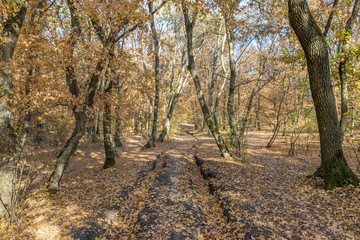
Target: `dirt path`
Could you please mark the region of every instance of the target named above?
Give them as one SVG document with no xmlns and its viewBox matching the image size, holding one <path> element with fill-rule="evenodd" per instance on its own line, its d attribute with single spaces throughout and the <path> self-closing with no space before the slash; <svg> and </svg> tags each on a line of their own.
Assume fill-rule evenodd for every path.
<svg viewBox="0 0 360 240">
<path fill-rule="evenodd" d="M 191 126 L 184 125 L 171 141 L 158 144 L 156 148 L 140 151 L 146 140 L 138 136 L 131 136 L 118 151 L 119 155 L 114 168 L 101 170 L 104 157 L 103 147 L 100 143 L 94 145 L 83 143 L 65 173 L 60 192 L 52 195 L 42 186 L 52 169 L 49 163 L 49 153 L 45 159 L 37 158 L 38 162 L 28 163 L 35 168 L 27 170 L 38 174 L 30 191 L 21 207 L 18 226 L 14 225 L 7 229 L 0 224 L 1 229 L 0 239 L 79 239 L 83 240 L 102 239 L 360 239 L 360 207 L 357 189 L 349 187 L 328 192 L 323 191 L 319 181 L 305 177 L 317 167 L 318 159 L 302 155 L 287 157 L 279 147 L 284 145 L 278 140 L 271 149 L 264 148 L 269 135 L 256 132 L 249 134 L 247 153 L 244 159 L 231 158 L 225 159 L 221 158 L 213 138 L 203 133 L 195 132 Z M 27 157 L 31 159 L 42 155 L 32 152 Z"/>
<path fill-rule="evenodd" d="M 152 185 L 149 190 L 147 198 L 144 203 L 144 206 L 139 213 L 134 231 L 137 239 L 195 239 L 205 235 L 207 231 L 222 232 L 220 225 L 211 224 L 211 222 L 223 222 L 225 225 L 225 219 L 221 217 L 221 209 L 217 206 L 214 198 L 210 195 L 207 184 L 202 178 L 199 170 L 193 158 L 196 141 L 191 135 L 186 133 L 190 130 L 188 126 L 182 126 L 181 133 L 173 140 L 174 146 L 169 149 L 164 151 L 161 157 L 158 161 L 154 170 L 157 174 Z"/>
<path fill-rule="evenodd" d="M 355 206 L 358 200 L 358 190 L 352 186 L 331 191 L 324 191 L 321 187 L 321 181 L 317 179 L 307 179 L 306 176 L 312 173 L 319 164 L 319 158 L 311 154 L 305 155 L 300 154 L 290 157 L 286 155 L 286 149 L 280 148 L 286 146 L 280 138 L 270 150 L 265 148 L 267 141 L 270 137 L 270 133 L 266 134 L 254 132 L 249 135 L 245 159 L 219 159 L 218 152 L 211 138 L 199 133 L 199 143 L 197 158 L 202 170 L 209 178 L 209 182 L 225 211 L 230 223 L 235 221 L 246 233 L 244 239 L 360 239 L 360 227 L 358 223 L 360 219 L 360 208 Z"/>
</svg>

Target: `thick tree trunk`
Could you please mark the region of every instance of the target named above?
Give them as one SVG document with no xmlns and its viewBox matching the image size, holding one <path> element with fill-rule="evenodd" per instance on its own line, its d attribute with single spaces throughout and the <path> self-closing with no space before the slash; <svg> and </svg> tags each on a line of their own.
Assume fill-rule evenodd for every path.
<svg viewBox="0 0 360 240">
<path fill-rule="evenodd" d="M 340 60 L 338 69 L 341 87 L 341 113 L 340 124 L 341 138 L 343 142 L 346 127 L 346 122 L 349 114 L 348 109 L 348 87 L 347 66 L 347 62 L 349 58 L 348 53 L 350 47 L 350 43 L 353 25 L 356 20 L 359 10 L 360 0 L 356 0 L 353 9 L 352 14 L 346 23 L 345 29 L 345 33 L 342 40 L 341 39 L 339 47 L 340 51 Z"/>
<path fill-rule="evenodd" d="M 288 2 L 290 23 L 301 44 L 306 56 L 311 92 L 315 107 L 320 138 L 321 156 L 321 161 L 320 172 L 324 179 L 324 189 L 331 189 L 350 184 L 359 185 L 359 181 L 354 173 L 352 172 L 347 163 L 343 151 L 341 141 L 341 135 L 337 113 L 335 100 L 331 83 L 330 74 L 328 47 L 324 37 L 310 12 L 308 4 L 306 0 L 289 0 Z"/>
<path fill-rule="evenodd" d="M 195 16 L 194 20 L 190 21 L 186 4 L 183 0 L 182 5 L 183 9 L 185 24 L 187 40 L 188 62 L 188 69 L 193 79 L 196 89 L 197 97 L 199 101 L 204 117 L 206 123 L 211 132 L 214 137 L 218 147 L 223 157 L 227 158 L 231 156 L 227 147 L 216 126 L 214 121 L 211 117 L 208 107 L 205 100 L 199 78 L 196 71 L 194 56 L 193 51 L 193 30 L 195 22 L 196 16 Z"/>
<path fill-rule="evenodd" d="M 12 106 L 10 102 L 11 97 L 10 94 L 12 86 L 12 74 L 8 68 L 16 47 L 17 42 L 26 13 L 28 1 L 23 0 L 12 3 L 19 8 L 16 12 L 8 13 L 8 18 L 4 20 L 1 34 L 0 55 L 0 201 L 0 217 L 4 216 L 7 212 L 8 207 L 10 206 L 13 195 L 16 165 L 16 159 L 15 159 L 17 139 L 13 128 L 14 118 L 12 111 L 11 112 Z"/>
</svg>

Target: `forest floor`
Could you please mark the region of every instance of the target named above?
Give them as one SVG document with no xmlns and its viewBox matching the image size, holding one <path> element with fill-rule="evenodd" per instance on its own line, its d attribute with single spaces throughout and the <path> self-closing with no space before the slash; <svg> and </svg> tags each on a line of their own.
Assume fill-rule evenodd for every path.
<svg viewBox="0 0 360 240">
<path fill-rule="evenodd" d="M 271 136 L 271 132 L 248 132 L 245 154 L 242 158 L 237 157 L 222 159 L 212 137 L 203 132 L 198 132 L 188 125 L 183 125 L 170 142 L 158 143 L 156 148 L 141 150 L 146 140 L 139 136 L 130 136 L 118 150 L 116 166 L 107 170 L 102 169 L 104 154 L 102 144 L 94 144 L 82 143 L 66 171 L 61 183 L 61 192 L 49 193 L 46 189 L 45 184 L 51 172 L 58 148 L 52 147 L 45 147 L 40 150 L 28 149 L 24 155 L 28 162 L 24 172 L 24 180 L 28 188 L 18 206 L 18 221 L 9 227 L 4 219 L 0 224 L 0 239 L 194 239 L 360 239 L 360 189 L 350 186 L 325 192 L 321 187 L 321 180 L 306 177 L 315 171 L 320 162 L 318 145 L 308 140 L 295 156 L 287 156 L 287 145 L 284 138 L 279 136 L 271 148 L 264 148 Z M 354 159 L 348 158 L 352 168 L 356 170 L 357 164 Z"/>
</svg>

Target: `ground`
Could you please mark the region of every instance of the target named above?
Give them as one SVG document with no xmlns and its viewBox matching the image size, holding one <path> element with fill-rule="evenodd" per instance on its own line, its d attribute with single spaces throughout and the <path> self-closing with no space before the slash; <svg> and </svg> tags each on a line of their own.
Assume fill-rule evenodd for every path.
<svg viewBox="0 0 360 240">
<path fill-rule="evenodd" d="M 102 170 L 104 154 L 102 145 L 83 142 L 64 175 L 59 193 L 49 193 L 44 185 L 51 172 L 58 148 L 45 147 L 39 151 L 29 148 L 24 156 L 28 161 L 23 175 L 28 189 L 19 204 L 18 213 L 18 221 L 9 227 L 5 220 L 1 224 L 1 232 L 0 239 L 253 239 L 360 239 L 360 206 L 359 195 L 360 189 L 350 186 L 329 191 L 324 191 L 321 186 L 321 179 L 307 178 L 319 165 L 319 150 L 314 137 L 303 138 L 297 155 L 288 157 L 286 139 L 280 136 L 271 148 L 264 148 L 271 136 L 271 132 L 248 132 L 244 156 L 222 159 L 214 141 L 206 132 L 198 132 L 188 125 L 183 125 L 170 142 L 158 143 L 156 148 L 141 150 L 146 141 L 140 136 L 130 136 L 118 150 L 116 167 Z M 357 162 L 348 158 L 352 168 L 357 169 Z"/>
</svg>

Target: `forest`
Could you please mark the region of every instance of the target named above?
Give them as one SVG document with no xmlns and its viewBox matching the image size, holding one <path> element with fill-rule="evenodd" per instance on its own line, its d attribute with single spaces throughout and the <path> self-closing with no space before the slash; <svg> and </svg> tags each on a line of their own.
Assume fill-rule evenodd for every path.
<svg viewBox="0 0 360 240">
<path fill-rule="evenodd" d="M 0 239 L 259 239 L 360 239 L 360 100 L 360 39 L 359 16 L 360 0 L 26 0 L 1 0 L 0 8 Z"/>
</svg>

